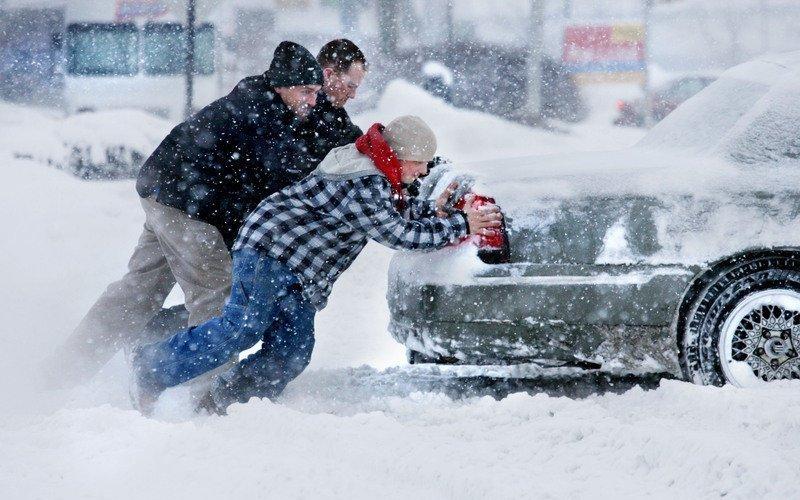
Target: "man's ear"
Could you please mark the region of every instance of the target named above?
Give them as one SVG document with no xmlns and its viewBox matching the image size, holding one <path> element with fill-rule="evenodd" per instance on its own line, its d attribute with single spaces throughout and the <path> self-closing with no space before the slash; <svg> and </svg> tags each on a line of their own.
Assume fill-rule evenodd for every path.
<svg viewBox="0 0 800 500">
<path fill-rule="evenodd" d="M 334 73 L 334 69 L 331 67 L 327 67 L 323 68 L 323 76 L 326 83 L 330 78 L 333 73 Z"/>
</svg>

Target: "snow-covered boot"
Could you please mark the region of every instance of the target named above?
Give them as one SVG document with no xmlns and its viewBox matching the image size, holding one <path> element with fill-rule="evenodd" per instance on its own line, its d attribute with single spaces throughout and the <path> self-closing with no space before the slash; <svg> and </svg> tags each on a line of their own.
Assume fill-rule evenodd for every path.
<svg viewBox="0 0 800 500">
<path fill-rule="evenodd" d="M 149 390 L 139 384 L 135 375 L 134 375 L 129 386 L 129 394 L 132 405 L 134 408 L 145 416 L 151 416 L 153 412 L 160 393 Z"/>
<path fill-rule="evenodd" d="M 151 416 L 154 410 L 156 402 L 165 388 L 161 387 L 157 387 L 155 383 L 151 382 L 141 368 L 137 366 L 136 360 L 140 347 L 133 350 L 131 357 L 131 377 L 129 385 L 129 395 L 133 407 L 145 416 Z"/>
<path fill-rule="evenodd" d="M 195 407 L 195 412 L 199 414 L 218 415 L 226 415 L 226 410 L 218 405 L 214 399 L 211 391 L 208 391 L 199 398 Z"/>
</svg>

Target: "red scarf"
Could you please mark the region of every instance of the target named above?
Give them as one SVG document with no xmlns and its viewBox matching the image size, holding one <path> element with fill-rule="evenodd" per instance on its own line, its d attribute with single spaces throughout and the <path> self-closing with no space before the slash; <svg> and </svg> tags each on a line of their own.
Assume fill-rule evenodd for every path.
<svg viewBox="0 0 800 500">
<path fill-rule="evenodd" d="M 405 207 L 405 201 L 401 178 L 401 167 L 396 155 L 382 136 L 384 126 L 379 123 L 375 123 L 369 128 L 365 134 L 358 138 L 355 142 L 356 149 L 361 153 L 369 157 L 377 168 L 384 174 L 390 183 L 392 190 L 392 197 L 398 210 L 402 211 Z"/>
</svg>

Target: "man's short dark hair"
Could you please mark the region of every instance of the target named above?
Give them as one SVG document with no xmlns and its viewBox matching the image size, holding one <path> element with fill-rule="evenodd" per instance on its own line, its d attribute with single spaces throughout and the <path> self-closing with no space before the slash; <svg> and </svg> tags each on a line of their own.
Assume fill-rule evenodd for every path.
<svg viewBox="0 0 800 500">
<path fill-rule="evenodd" d="M 338 73 L 347 72 L 353 63 L 360 63 L 366 71 L 367 65 L 365 56 L 355 43 L 347 39 L 342 38 L 333 40 L 324 45 L 317 56 L 317 60 L 322 68 L 331 67 Z"/>
</svg>

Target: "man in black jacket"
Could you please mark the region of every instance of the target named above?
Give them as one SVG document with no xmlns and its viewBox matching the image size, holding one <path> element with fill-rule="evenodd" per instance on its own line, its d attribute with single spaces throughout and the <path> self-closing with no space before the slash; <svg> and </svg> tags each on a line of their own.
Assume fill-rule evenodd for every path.
<svg viewBox="0 0 800 500">
<path fill-rule="evenodd" d="M 331 149 L 330 144 L 337 142 L 344 137 L 348 138 L 345 144 L 353 143 L 362 133 L 361 129 L 352 123 L 344 106 L 351 99 L 355 98 L 358 89 L 366 74 L 368 68 L 364 53 L 349 39 L 335 39 L 325 44 L 317 56 L 317 61 L 322 68 L 324 84 L 315 106 L 312 110 L 309 119 L 314 126 L 304 128 L 301 133 L 305 142 L 310 148 L 309 153 L 319 163 Z"/>
<path fill-rule="evenodd" d="M 190 325 L 198 324 L 220 313 L 230 290 L 231 260 L 229 252 L 244 218 L 263 198 L 301 179 L 314 169 L 330 149 L 352 142 L 360 134 L 343 109 L 318 94 L 324 82 L 324 71 L 306 48 L 291 42 L 283 42 L 277 47 L 269 70 L 263 74 L 245 78 L 226 96 L 210 104 L 173 129 L 143 165 L 136 186 L 146 217 L 143 232 L 130 260 L 128 273 L 120 280 L 110 285 L 90 310 L 67 341 L 51 359 L 48 370 L 65 384 L 88 379 L 121 348 L 136 344 L 145 326 L 161 308 L 165 298 L 177 281 L 184 293 Z M 313 113 L 319 101 L 324 104 Z"/>
</svg>

